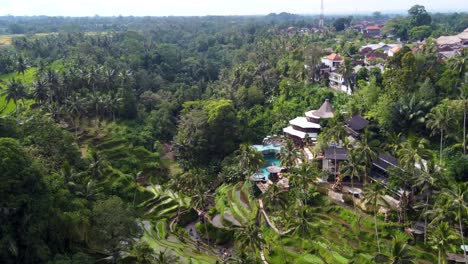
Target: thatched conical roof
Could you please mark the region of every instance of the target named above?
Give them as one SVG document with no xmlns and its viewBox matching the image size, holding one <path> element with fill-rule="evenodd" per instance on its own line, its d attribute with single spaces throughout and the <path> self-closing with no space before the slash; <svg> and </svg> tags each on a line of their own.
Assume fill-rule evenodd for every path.
<svg viewBox="0 0 468 264">
<path fill-rule="evenodd" d="M 333 118 L 334 116 L 334 110 L 331 105 L 329 101 L 329 99 L 326 99 L 324 103 L 322 105 L 318 110 L 313 110 L 305 113 L 307 117 L 316 118 Z"/>
</svg>

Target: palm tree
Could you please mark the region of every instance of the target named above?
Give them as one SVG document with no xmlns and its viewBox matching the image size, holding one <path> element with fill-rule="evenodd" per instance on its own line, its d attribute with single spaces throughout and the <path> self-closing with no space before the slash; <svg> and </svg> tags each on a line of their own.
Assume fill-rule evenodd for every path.
<svg viewBox="0 0 468 264">
<path fill-rule="evenodd" d="M 107 166 L 107 162 L 102 155 L 98 154 L 96 150 L 92 150 L 90 151 L 89 160 L 89 165 L 88 169 L 93 179 L 99 179 L 103 176 L 104 170 Z"/>
<path fill-rule="evenodd" d="M 463 230 L 463 219 L 466 215 L 468 211 L 468 182 L 453 184 L 448 188 L 443 189 L 441 195 L 445 202 L 446 207 L 448 212 L 455 214 L 455 220 L 458 220 L 459 230 L 460 235 L 463 245 L 465 245 Z M 468 263 L 466 251 L 464 251 L 465 262 Z"/>
<path fill-rule="evenodd" d="M 7 104 L 11 101 L 13 101 L 15 105 L 16 109 L 16 116 L 18 119 L 18 102 L 20 99 L 23 100 L 23 105 L 24 103 L 24 99 L 27 95 L 26 88 L 24 84 L 20 81 L 17 81 L 17 80 L 13 78 L 6 84 L 6 89 L 1 92 L 1 96 L 5 96 L 6 105 Z"/>
<path fill-rule="evenodd" d="M 288 139 L 285 146 L 283 147 L 279 153 L 279 157 L 281 162 L 281 165 L 290 168 L 295 164 L 298 157 L 297 151 L 296 150 L 292 141 Z"/>
<path fill-rule="evenodd" d="M 425 194 L 426 198 L 425 204 L 423 204 L 422 209 L 422 214 L 424 217 L 425 226 L 424 231 L 424 243 L 426 243 L 427 239 L 427 229 L 428 221 L 426 213 L 429 205 L 429 200 L 438 177 L 436 177 L 437 173 L 435 170 L 431 171 L 427 170 L 423 170 L 420 175 L 418 175 L 414 181 L 414 185 L 412 185 L 416 188 L 419 188 L 421 194 Z"/>
<path fill-rule="evenodd" d="M 133 203 L 133 207 L 135 207 L 136 193 L 137 193 L 138 185 L 138 181 L 141 177 L 142 173 L 142 171 L 137 171 L 139 172 L 134 172 L 132 173 L 132 177 L 134 181 L 135 186 L 134 190 Z"/>
<path fill-rule="evenodd" d="M 377 263 L 400 264 L 411 264 L 415 263 L 415 256 L 407 246 L 406 235 L 404 236 L 395 235 L 393 237 L 389 255 L 378 254 L 374 259 Z"/>
<path fill-rule="evenodd" d="M 303 162 L 301 165 L 294 170 L 294 176 L 290 180 L 294 181 L 296 186 L 300 186 L 302 194 L 301 194 L 304 199 L 302 203 L 302 205 L 306 205 L 307 194 L 306 196 L 307 188 L 308 184 L 315 172 L 315 171 L 311 164 L 307 162 Z"/>
<path fill-rule="evenodd" d="M 147 264 L 151 264 L 155 263 L 156 259 L 154 255 L 154 250 L 150 247 L 148 243 L 143 241 L 139 241 L 132 246 L 131 250 L 126 258 L 129 258 L 134 259 L 135 263 Z M 168 262 L 163 262 L 166 263 Z"/>
<path fill-rule="evenodd" d="M 71 115 L 71 119 L 73 120 L 75 131 L 75 138 L 77 138 L 77 135 L 78 125 L 82 112 L 83 114 L 84 108 L 84 102 L 82 98 L 77 95 L 67 98 L 66 102 L 68 106 L 67 109 L 68 113 Z"/>
<path fill-rule="evenodd" d="M 22 74 L 24 76 L 25 71 L 27 70 L 28 66 L 25 61 L 22 55 L 19 55 L 17 59 L 17 69 L 16 67 L 17 72 Z"/>
<path fill-rule="evenodd" d="M 353 67 L 350 59 L 346 58 L 344 62 L 344 64 L 343 62 L 338 70 L 338 71 L 343 77 L 347 84 L 347 88 L 351 89 L 353 88 L 352 85 L 351 78 L 353 71 Z"/>
<path fill-rule="evenodd" d="M 365 166 L 364 175 L 364 182 L 367 183 L 368 181 L 368 175 L 372 167 L 373 161 L 377 159 L 380 143 L 377 139 L 372 139 L 373 135 L 369 130 L 365 130 L 365 131 L 361 136 L 360 140 L 356 141 L 355 149 L 356 153 L 360 153 L 361 158 Z"/>
<path fill-rule="evenodd" d="M 264 161 L 263 156 L 261 152 L 257 151 L 248 144 L 241 144 L 239 148 L 236 152 L 236 160 L 240 168 L 242 169 L 244 176 L 248 176 L 255 172 L 260 168 Z"/>
<path fill-rule="evenodd" d="M 383 197 L 385 194 L 385 188 L 383 187 L 383 183 L 379 181 L 377 181 L 367 186 L 364 196 L 365 196 L 366 208 L 369 203 L 372 207 L 374 215 L 374 220 L 376 236 L 376 239 L 378 247 L 378 252 L 381 253 L 379 237 L 378 233 L 377 216 L 377 210 L 379 203 L 383 202 L 384 203 Z"/>
<path fill-rule="evenodd" d="M 457 238 L 451 229 L 447 222 L 441 222 L 430 232 L 429 239 L 430 244 L 433 248 L 438 250 L 438 264 L 446 263 L 446 253 L 449 248 L 451 243 Z"/>
<path fill-rule="evenodd" d="M 49 95 L 50 93 L 47 86 L 46 80 L 45 80 L 41 78 L 37 78 L 35 82 L 33 84 L 34 89 L 32 94 L 36 102 L 43 104 L 44 103 L 49 99 Z"/>
<path fill-rule="evenodd" d="M 415 166 L 418 165 L 422 171 L 426 169 L 425 160 L 429 160 L 431 156 L 431 152 L 426 148 L 429 142 L 429 141 L 423 138 L 411 137 L 404 142 L 402 144 L 398 152 L 398 156 L 401 164 L 404 168 L 413 173 L 414 178 Z"/>
<path fill-rule="evenodd" d="M 462 101 L 463 105 L 463 152 L 465 156 L 466 154 L 466 117 L 468 98 L 468 73 L 466 73 L 465 76 L 465 86 L 464 86 L 460 88 L 460 92 L 459 99 Z"/>
<path fill-rule="evenodd" d="M 267 191 L 263 194 L 264 200 L 264 201 L 268 201 L 267 206 L 272 209 L 279 207 L 282 208 L 284 216 L 286 220 L 286 210 L 288 202 L 288 198 L 286 197 L 286 193 L 280 185 L 276 184 L 273 184 L 268 187 Z"/>
<path fill-rule="evenodd" d="M 338 173 L 338 166 L 336 156 L 337 158 L 336 151 L 336 146 L 341 144 L 345 145 L 347 138 L 347 132 L 345 128 L 341 123 L 337 123 L 326 131 L 325 130 L 324 140 L 328 143 L 326 144 L 333 143 L 334 157 L 335 155 L 334 166 L 334 170 L 335 177 Z"/>
<path fill-rule="evenodd" d="M 431 129 L 432 129 L 432 131 L 431 135 L 438 133 L 435 131 L 439 131 L 440 135 L 440 149 L 439 164 L 443 163 L 442 162 L 442 155 L 443 145 L 444 133 L 447 133 L 453 119 L 451 113 L 450 113 L 448 108 L 443 109 L 436 107 L 427 116 L 427 127 Z"/>
<path fill-rule="evenodd" d="M 247 225 L 236 232 L 235 233 L 235 238 L 237 242 L 241 245 L 242 250 L 247 250 L 253 255 L 255 255 L 256 250 L 261 250 L 262 246 L 262 244 L 266 242 L 265 241 L 261 235 L 260 229 L 257 223 L 252 222 Z"/>
<path fill-rule="evenodd" d="M 352 149 L 349 153 L 347 162 L 345 161 L 343 169 L 343 175 L 344 177 L 349 176 L 351 181 L 351 185 L 354 191 L 354 180 L 355 176 L 358 180 L 360 179 L 360 175 L 365 173 L 366 168 L 364 162 L 361 157 L 360 153 L 355 149 Z M 356 208 L 354 200 L 354 193 L 353 196 L 353 205 L 355 210 L 357 209 Z"/>
<path fill-rule="evenodd" d="M 179 257 L 176 256 L 167 252 L 167 249 L 163 251 L 160 251 L 157 255 L 154 263 L 159 264 L 169 264 L 178 263 L 179 261 Z M 139 261 L 138 263 L 140 263 Z"/>
</svg>

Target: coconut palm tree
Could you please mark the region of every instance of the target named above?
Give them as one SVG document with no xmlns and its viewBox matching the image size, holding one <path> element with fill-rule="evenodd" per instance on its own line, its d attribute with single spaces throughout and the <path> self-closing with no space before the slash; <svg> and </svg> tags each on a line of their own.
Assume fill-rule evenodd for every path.
<svg viewBox="0 0 468 264">
<path fill-rule="evenodd" d="M 458 221 L 459 231 L 463 246 L 465 243 L 463 229 L 463 220 L 466 216 L 468 211 L 468 182 L 463 183 L 459 183 L 453 184 L 448 188 L 443 189 L 441 195 L 445 202 L 447 213 L 451 213 L 455 216 L 454 220 Z M 468 263 L 468 259 L 467 256 L 466 251 L 464 251 L 465 262 Z"/>
<path fill-rule="evenodd" d="M 235 152 L 236 156 L 236 160 L 244 175 L 244 176 L 248 176 L 255 172 L 260 168 L 264 161 L 262 153 L 256 150 L 248 144 L 241 144 L 238 150 Z"/>
<path fill-rule="evenodd" d="M 255 256 L 256 249 L 257 250 L 261 250 L 262 246 L 262 244 L 266 242 L 265 241 L 261 235 L 261 232 L 259 227 L 257 223 L 253 222 L 252 222 L 235 232 L 235 238 L 236 240 L 239 244 L 241 249 L 243 250 L 247 250 L 251 254 Z"/>
<path fill-rule="evenodd" d="M 175 256 L 175 255 L 168 252 L 167 249 L 163 251 L 160 251 L 157 255 L 154 263 L 159 264 L 169 264 L 178 263 L 179 261 L 179 257 Z M 138 263 L 140 263 L 139 261 Z"/>
<path fill-rule="evenodd" d="M 414 175 L 415 170 L 415 166 L 418 165 L 421 170 L 425 170 L 426 166 L 425 161 L 431 158 L 431 152 L 427 148 L 429 141 L 423 138 L 411 137 L 406 140 L 406 141 L 402 143 L 399 151 L 398 152 L 398 156 L 402 167 L 409 171 Z"/>
<path fill-rule="evenodd" d="M 429 204 L 429 200 L 438 178 L 438 172 L 435 170 L 423 170 L 420 175 L 419 175 L 415 178 L 413 187 L 419 189 L 421 194 L 425 194 L 426 198 L 425 204 L 421 204 L 420 206 L 423 210 L 422 209 L 422 214 L 424 218 L 425 225 L 424 232 L 424 243 L 426 243 L 427 239 L 427 227 L 428 223 L 427 214 L 426 214 Z"/>
<path fill-rule="evenodd" d="M 427 127 L 431 129 L 432 130 L 431 135 L 435 135 L 438 131 L 440 135 L 440 145 L 439 164 L 443 163 L 442 162 L 442 157 L 443 143 L 444 135 L 446 138 L 446 133 L 447 133 L 453 119 L 451 113 L 450 113 L 448 108 L 442 109 L 438 107 L 436 107 L 426 116 L 427 118 Z"/>
<path fill-rule="evenodd" d="M 346 144 L 347 136 L 347 132 L 345 128 L 341 123 L 337 123 L 324 132 L 324 138 L 323 138 L 326 142 L 328 144 L 333 143 L 334 157 L 335 157 L 334 164 L 334 172 L 335 176 L 338 175 L 338 165 L 336 157 L 337 157 L 336 152 L 336 146 L 341 144 L 344 145 Z"/>
<path fill-rule="evenodd" d="M 446 253 L 450 246 L 453 241 L 457 239 L 456 235 L 455 235 L 447 222 L 441 222 L 430 232 L 429 239 L 429 243 L 434 249 L 438 250 L 438 264 L 446 263 Z"/>
<path fill-rule="evenodd" d="M 25 61 L 24 57 L 20 54 L 17 58 L 17 64 L 16 71 L 24 76 L 25 71 L 27 70 L 28 66 Z"/>
<path fill-rule="evenodd" d="M 372 167 L 373 161 L 377 159 L 380 145 L 379 141 L 373 138 L 372 132 L 369 130 L 365 130 L 358 141 L 356 142 L 355 149 L 356 153 L 360 153 L 361 158 L 365 166 L 364 175 L 364 182 L 367 183 L 368 181 L 368 175 Z"/>
<path fill-rule="evenodd" d="M 400 264 L 411 264 L 415 263 L 415 256 L 407 246 L 406 235 L 403 236 L 395 235 L 392 240 L 392 245 L 391 243 L 390 251 L 388 255 L 379 254 L 373 259 L 377 263 Z"/>
<path fill-rule="evenodd" d="M 78 123 L 84 110 L 84 102 L 82 98 L 77 95 L 71 97 L 66 100 L 67 107 L 67 111 L 71 117 L 75 130 L 75 138 L 77 138 Z"/>
<path fill-rule="evenodd" d="M 286 220 L 286 209 L 289 201 L 288 200 L 287 194 L 280 185 L 276 184 L 273 184 L 268 187 L 267 191 L 263 194 L 264 199 L 263 200 L 268 202 L 266 204 L 268 208 L 274 209 L 280 207 L 283 211 L 283 215 Z"/>
<path fill-rule="evenodd" d="M 24 103 L 24 98 L 27 96 L 26 87 L 21 81 L 17 81 L 15 78 L 12 79 L 6 83 L 6 89 L 2 90 L 1 95 L 6 97 L 5 98 L 6 104 L 7 104 L 11 101 L 13 101 L 15 105 L 16 109 L 16 116 L 18 119 L 18 102 L 20 99 L 23 100 L 23 105 Z"/>
<path fill-rule="evenodd" d="M 460 90 L 459 100 L 461 100 L 463 104 L 463 152 L 465 156 L 466 154 L 466 116 L 468 100 L 468 73 L 466 73 L 465 76 L 465 86 L 461 87 Z"/>
<path fill-rule="evenodd" d="M 308 183 L 311 181 L 315 173 L 315 171 L 311 164 L 307 162 L 303 162 L 299 167 L 295 168 L 294 173 L 294 174 L 291 178 L 291 179 L 295 184 L 296 188 L 300 186 L 301 190 L 301 195 L 304 199 L 302 203 L 302 206 L 306 204 L 307 195 L 306 195 Z"/>
<path fill-rule="evenodd" d="M 298 154 L 296 150 L 292 141 L 288 139 L 285 146 L 283 147 L 279 153 L 279 158 L 282 166 L 284 166 L 290 168 L 295 164 L 298 157 Z"/>
<path fill-rule="evenodd" d="M 364 174 L 366 169 L 363 159 L 362 159 L 360 153 L 356 149 L 352 149 L 349 153 L 347 162 L 346 160 L 343 167 L 343 175 L 344 177 L 349 176 L 351 181 L 351 185 L 354 190 L 354 178 L 360 179 L 360 175 Z M 353 196 L 353 204 L 355 211 L 356 209 L 354 199 L 354 194 Z"/>
<path fill-rule="evenodd" d="M 135 263 L 148 264 L 154 264 L 156 261 L 154 250 L 150 247 L 148 243 L 143 241 L 139 241 L 133 245 L 128 255 L 125 259 L 131 259 L 135 261 Z"/>
<path fill-rule="evenodd" d="M 135 189 L 134 187 L 133 203 L 133 207 L 135 207 L 136 194 L 138 189 L 138 181 L 141 177 L 142 173 L 142 171 L 136 171 L 131 174 L 134 181 Z"/>
<path fill-rule="evenodd" d="M 47 86 L 47 81 L 41 78 L 37 78 L 35 82 L 34 80 L 33 87 L 34 87 L 33 91 L 33 94 L 32 94 L 36 102 L 42 104 L 48 101 L 50 92 Z"/>
<path fill-rule="evenodd" d="M 385 200 L 383 200 L 383 196 L 386 194 L 386 190 L 383 186 L 383 182 L 378 181 L 371 184 L 367 185 L 364 195 L 366 204 L 366 207 L 371 204 L 374 215 L 374 221 L 376 237 L 377 244 L 378 248 L 378 252 L 381 253 L 380 243 L 378 231 L 377 217 L 377 213 L 378 205 L 381 203 L 385 203 Z"/>
</svg>

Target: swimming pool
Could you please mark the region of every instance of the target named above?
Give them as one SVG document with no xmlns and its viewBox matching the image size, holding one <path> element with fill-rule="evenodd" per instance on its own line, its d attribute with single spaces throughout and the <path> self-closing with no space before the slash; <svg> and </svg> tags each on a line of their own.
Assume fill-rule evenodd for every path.
<svg viewBox="0 0 468 264">
<path fill-rule="evenodd" d="M 267 181 L 269 180 L 269 175 L 270 173 L 265 169 L 268 167 L 273 165 L 276 166 L 280 166 L 280 160 L 274 155 L 265 155 L 264 158 L 264 162 L 259 172 L 254 176 L 258 179 L 264 178 L 266 182 Z"/>
<path fill-rule="evenodd" d="M 269 145 L 253 145 L 253 146 L 256 150 L 261 152 L 265 155 L 270 154 L 275 154 L 280 152 L 281 148 L 281 146 Z"/>
</svg>

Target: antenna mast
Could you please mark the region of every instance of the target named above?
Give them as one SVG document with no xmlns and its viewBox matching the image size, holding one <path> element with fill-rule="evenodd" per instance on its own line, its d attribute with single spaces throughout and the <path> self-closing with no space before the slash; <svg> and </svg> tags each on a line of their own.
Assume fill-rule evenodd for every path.
<svg viewBox="0 0 468 264">
<path fill-rule="evenodd" d="M 323 29 L 324 25 L 324 7 L 323 0 L 321 0 L 321 11 L 319 24 L 319 28 L 322 29 Z"/>
</svg>

